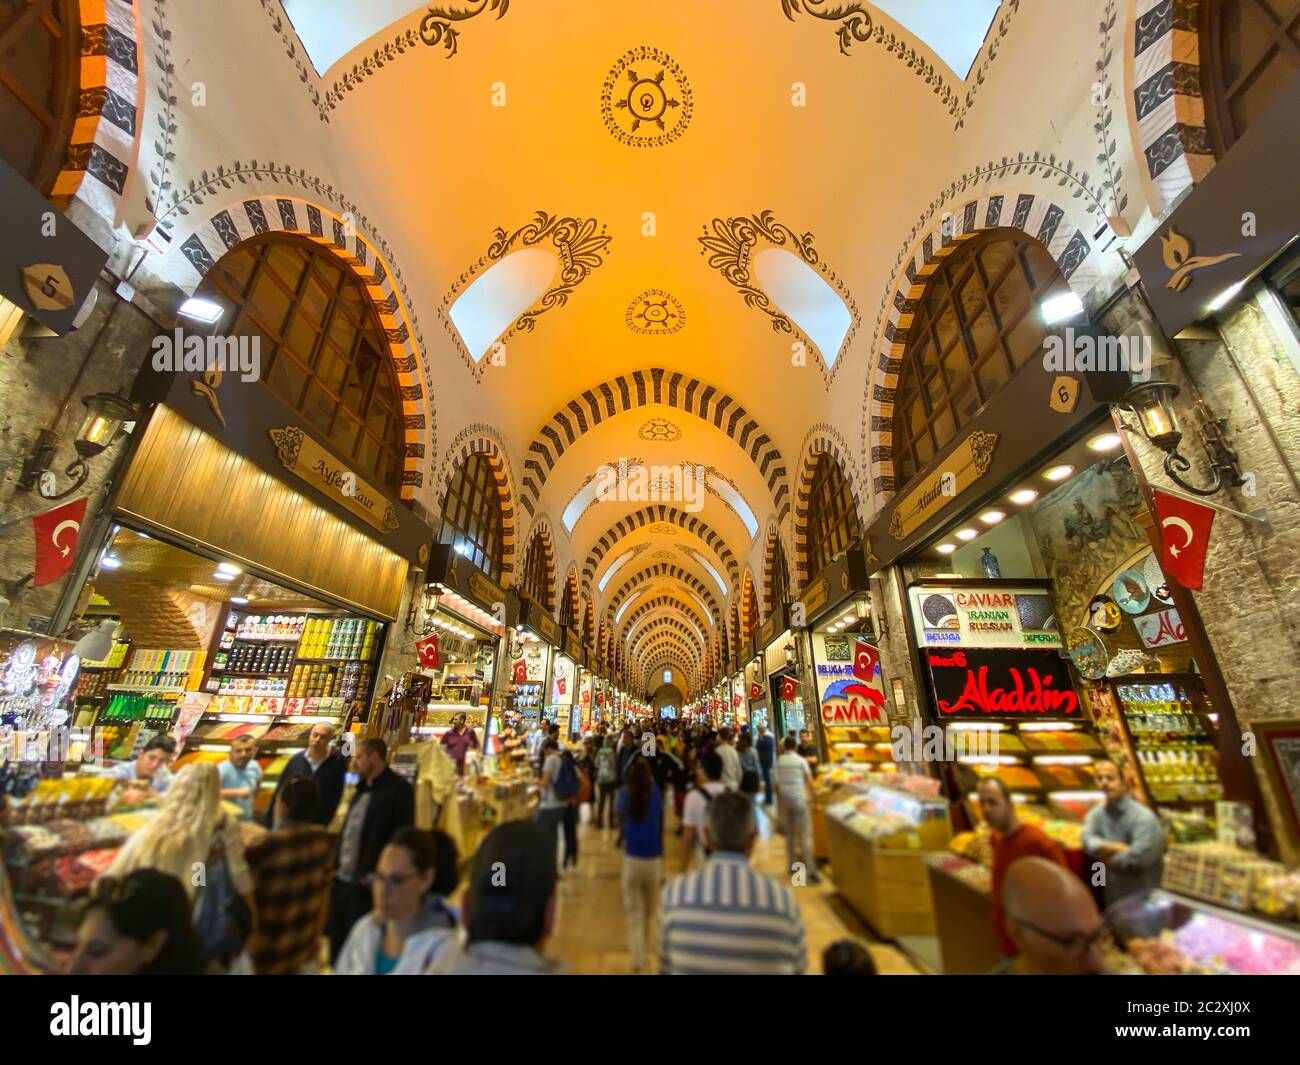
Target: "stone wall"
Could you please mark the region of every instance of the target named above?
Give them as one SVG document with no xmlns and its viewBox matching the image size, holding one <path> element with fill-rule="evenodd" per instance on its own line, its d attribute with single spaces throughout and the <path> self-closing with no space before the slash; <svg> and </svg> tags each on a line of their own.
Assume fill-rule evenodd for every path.
<svg viewBox="0 0 1300 1065">
<path fill-rule="evenodd" d="M 1185 437 L 1180 451 L 1195 465 L 1187 478 L 1198 485 L 1208 483 L 1209 470 L 1196 437 L 1198 395 L 1215 417 L 1228 418 L 1228 439 L 1251 483 L 1241 488 L 1224 488 L 1210 501 L 1246 512 L 1264 509 L 1272 525 L 1271 535 L 1251 521 L 1225 514 L 1216 516 L 1209 547 L 1203 591 L 1192 593 L 1244 733 L 1257 721 L 1300 718 L 1300 507 L 1300 494 L 1295 475 L 1300 455 L 1300 379 L 1254 296 L 1242 300 L 1220 317 L 1223 340 L 1172 341 L 1167 362 L 1158 359 L 1154 377 L 1178 384 L 1182 390 L 1174 405 Z M 1170 484 L 1162 468 L 1164 456 L 1136 433 L 1129 433 L 1141 466 L 1153 487 Z M 1108 326 L 1117 333 L 1151 319 L 1142 301 L 1131 292 L 1115 309 Z M 1258 758 L 1254 765 L 1273 825 L 1280 830 L 1284 817 Z M 1284 833 L 1277 832 L 1284 853 L 1290 850 Z"/>
</svg>

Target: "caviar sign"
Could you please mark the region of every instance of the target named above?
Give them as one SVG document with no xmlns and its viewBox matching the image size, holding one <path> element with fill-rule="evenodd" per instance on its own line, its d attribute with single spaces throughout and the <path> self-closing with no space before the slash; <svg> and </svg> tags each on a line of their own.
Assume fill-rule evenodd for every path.
<svg viewBox="0 0 1300 1065">
<path fill-rule="evenodd" d="M 991 584 L 987 586 L 941 587 L 931 586 L 911 588 L 910 595 L 916 629 L 924 644 L 930 646 L 1009 648 L 1031 647 L 1059 648 L 1061 644 L 1052 598 L 1043 590 Z"/>
<path fill-rule="evenodd" d="M 935 708 L 942 719 L 1010 717 L 1017 719 L 1072 718 L 1080 716 L 1080 704 L 1064 661 L 1054 650 L 982 650 L 926 648 L 924 654 L 931 682 Z"/>
</svg>

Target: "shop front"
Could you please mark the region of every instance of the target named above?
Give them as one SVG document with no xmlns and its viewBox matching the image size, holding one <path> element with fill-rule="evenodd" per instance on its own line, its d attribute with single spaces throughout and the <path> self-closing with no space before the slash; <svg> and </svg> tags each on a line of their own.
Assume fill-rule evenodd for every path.
<svg viewBox="0 0 1300 1065">
<path fill-rule="evenodd" d="M 752 717 L 755 730 L 760 723 L 778 740 L 793 729 L 796 734 L 807 727 L 803 697 L 799 685 L 799 664 L 794 633 L 790 621 L 789 606 L 783 606 L 769 616 L 757 632 L 756 646 L 761 649 L 765 682 L 765 705 Z"/>
<path fill-rule="evenodd" d="M 552 698 L 551 683 L 552 658 L 559 646 L 560 636 L 559 626 L 545 609 L 527 596 L 520 596 L 516 638 L 512 651 L 511 681 L 509 707 L 526 732 L 542 723 L 556 722 L 559 708 Z"/>
<path fill-rule="evenodd" d="M 581 736 L 581 716 L 577 704 L 581 654 L 577 644 L 576 636 L 568 630 L 561 630 L 561 649 L 555 652 L 553 662 L 548 712 L 553 708 L 555 721 L 559 724 L 561 736 L 567 741 L 579 740 Z"/>
</svg>

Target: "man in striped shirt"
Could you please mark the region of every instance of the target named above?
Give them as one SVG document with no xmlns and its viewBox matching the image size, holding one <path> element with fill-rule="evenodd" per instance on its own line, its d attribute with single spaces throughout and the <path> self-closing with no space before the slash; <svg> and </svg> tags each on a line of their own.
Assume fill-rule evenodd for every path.
<svg viewBox="0 0 1300 1065">
<path fill-rule="evenodd" d="M 807 963 L 802 918 L 792 887 L 755 871 L 748 862 L 757 834 L 754 808 L 748 796 L 738 792 L 722 792 L 709 803 L 707 834 L 713 851 L 702 869 L 677 876 L 664 887 L 661 900 L 660 933 L 660 974 L 725 974 L 802 975 Z"/>
</svg>

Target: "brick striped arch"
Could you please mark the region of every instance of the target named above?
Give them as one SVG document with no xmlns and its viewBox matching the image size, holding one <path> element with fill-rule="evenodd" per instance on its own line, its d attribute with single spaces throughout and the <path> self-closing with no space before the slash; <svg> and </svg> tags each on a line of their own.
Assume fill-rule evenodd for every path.
<svg viewBox="0 0 1300 1065">
<path fill-rule="evenodd" d="M 681 658 L 680 653 L 666 650 L 657 654 L 653 659 L 648 658 L 643 660 L 640 666 L 641 671 L 640 684 L 643 689 L 657 690 L 660 685 L 651 683 L 651 676 L 660 671 L 666 666 L 671 667 L 686 683 L 682 691 L 683 697 L 689 699 L 693 690 L 698 690 L 700 686 L 700 672 L 688 662 Z"/>
<path fill-rule="evenodd" d="M 669 563 L 656 563 L 629 577 L 609 601 L 606 608 L 611 618 L 615 615 L 623 598 L 638 585 L 647 581 L 661 578 L 676 579 L 698 593 L 705 603 L 709 605 L 715 617 L 720 618 L 722 614 L 716 597 L 708 587 L 693 575 L 680 567 Z"/>
<path fill-rule="evenodd" d="M 837 463 L 849 486 L 860 524 L 863 516 L 863 502 L 852 456 L 847 445 L 834 428 L 824 423 L 814 427 L 805 438 L 799 467 L 794 522 L 795 555 L 797 560 L 797 585 L 802 589 L 815 574 L 809 573 L 808 550 L 810 533 L 808 524 L 812 481 L 817 464 L 822 454 L 829 454 Z"/>
<path fill-rule="evenodd" d="M 621 413 L 652 404 L 665 405 L 699 417 L 722 431 L 747 453 L 769 485 L 776 508 L 783 518 L 790 506 L 786 467 L 778 448 L 745 409 L 728 394 L 691 376 L 659 368 L 649 368 L 618 376 L 579 394 L 545 423 L 527 450 L 522 495 L 523 507 L 531 516 L 547 479 L 567 448 L 594 426 Z"/>
<path fill-rule="evenodd" d="M 581 620 L 579 601 L 579 589 L 576 563 L 571 562 L 564 581 L 562 597 L 558 616 L 563 618 L 567 609 L 570 619 L 570 627 L 577 628 Z"/>
<path fill-rule="evenodd" d="M 1018 229 L 1044 245 L 1073 291 L 1083 297 L 1101 279 L 1090 240 L 1065 209 L 1043 194 L 993 191 L 969 200 L 937 221 L 913 245 L 904 266 L 893 283 L 886 321 L 868 382 L 866 431 L 872 484 L 878 508 L 896 489 L 891 449 L 893 405 L 912 318 L 930 277 L 941 261 L 961 241 L 989 228 Z"/>
<path fill-rule="evenodd" d="M 225 253 L 247 240 L 269 232 L 298 234 L 328 248 L 362 283 L 385 330 L 403 407 L 405 452 L 402 479 L 402 498 L 414 498 L 423 484 L 426 446 L 431 456 L 436 448 L 431 397 L 423 381 L 424 368 L 401 296 L 395 287 L 391 269 L 355 228 L 349 243 L 349 230 L 343 219 L 321 206 L 300 199 L 265 195 L 238 201 L 216 211 L 179 246 L 180 255 L 170 252 L 161 260 L 161 272 L 187 293 L 191 293 Z"/>
<path fill-rule="evenodd" d="M 705 650 L 698 637 L 681 621 L 668 617 L 653 619 L 628 645 L 629 650 L 634 652 L 648 640 L 654 640 L 657 636 L 670 632 L 686 640 L 699 659 L 703 658 Z"/>
<path fill-rule="evenodd" d="M 763 564 L 763 601 L 765 609 L 765 616 L 770 614 L 779 597 L 777 588 L 773 579 L 775 559 L 779 548 L 784 561 L 787 574 L 793 580 L 793 572 L 790 566 L 791 554 L 781 536 L 779 526 L 775 519 L 771 519 L 768 523 L 765 540 Z M 793 597 L 796 591 L 787 584 L 786 592 L 788 596 Z"/>
<path fill-rule="evenodd" d="M 140 73 L 144 55 L 140 19 L 134 0 L 80 0 L 80 56 L 78 112 L 65 159 L 51 191 L 51 199 L 62 208 L 72 201 L 80 201 L 111 227 L 115 227 L 141 135 L 139 99 Z"/>
<path fill-rule="evenodd" d="M 681 654 L 694 670 L 699 670 L 700 658 L 697 652 L 681 637 L 665 633 L 652 640 L 643 647 L 632 653 L 633 660 L 638 663 L 643 663 L 653 656 L 667 650 L 671 650 Z"/>
<path fill-rule="evenodd" d="M 546 565 L 546 601 L 543 605 L 548 612 L 554 614 L 556 601 L 556 581 L 557 567 L 553 536 L 549 520 L 542 516 L 533 525 L 528 535 L 528 546 L 524 554 L 524 563 L 520 570 L 520 576 L 526 573 L 529 559 L 532 551 L 541 548 Z"/>
<path fill-rule="evenodd" d="M 588 597 L 583 608 L 583 619 L 580 634 L 580 643 L 585 648 L 592 649 L 596 648 L 596 619 L 594 602 Z"/>
<path fill-rule="evenodd" d="M 650 524 L 666 521 L 700 538 L 715 552 L 725 567 L 733 585 L 738 577 L 739 567 L 734 555 L 721 536 L 702 520 L 677 508 L 664 504 L 652 504 L 619 519 L 596 541 L 586 559 L 582 576 L 584 589 L 590 594 L 591 583 L 605 555 L 622 539 L 636 530 Z"/>
<path fill-rule="evenodd" d="M 1144 163 L 1145 175 L 1156 194 L 1156 211 L 1174 203 L 1183 191 L 1200 182 L 1216 164 L 1206 123 L 1200 68 L 1200 5 L 1209 0 L 1137 0 L 1129 32 L 1132 45 L 1133 66 L 1124 65 L 1130 78 L 1137 145 Z"/>
<path fill-rule="evenodd" d="M 662 610 L 670 610 L 683 614 L 689 618 L 704 632 L 708 633 L 714 629 L 713 623 L 700 616 L 690 602 L 674 595 L 665 594 L 653 597 L 629 613 L 617 630 L 619 636 L 630 631 L 637 621 L 653 611 Z"/>
<path fill-rule="evenodd" d="M 453 478 L 471 454 L 481 454 L 489 464 L 500 496 L 503 542 L 501 584 L 509 588 L 515 567 L 518 538 L 518 525 L 515 507 L 515 493 L 506 450 L 488 426 L 472 425 L 461 431 L 443 459 L 443 472 L 439 486 L 436 508 L 440 513 Z"/>
</svg>

